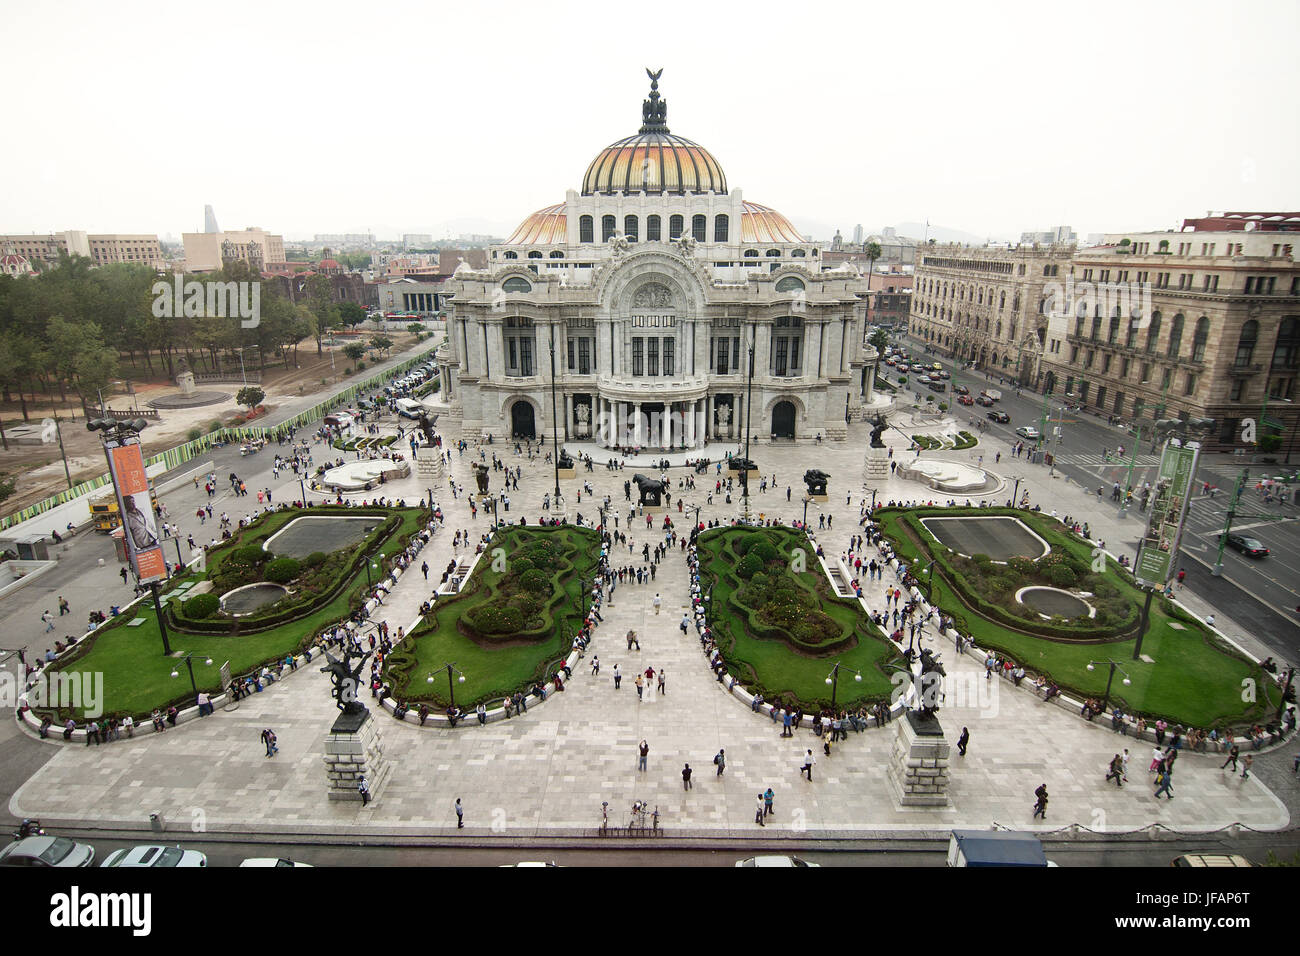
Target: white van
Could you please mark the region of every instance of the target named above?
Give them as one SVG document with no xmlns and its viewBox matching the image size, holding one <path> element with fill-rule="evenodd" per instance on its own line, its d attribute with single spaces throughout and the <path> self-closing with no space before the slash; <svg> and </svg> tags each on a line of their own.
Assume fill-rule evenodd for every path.
<svg viewBox="0 0 1300 956">
<path fill-rule="evenodd" d="M 419 418 L 424 409 L 420 402 L 407 398 L 400 398 L 393 404 L 399 416 L 415 419 Z"/>
</svg>

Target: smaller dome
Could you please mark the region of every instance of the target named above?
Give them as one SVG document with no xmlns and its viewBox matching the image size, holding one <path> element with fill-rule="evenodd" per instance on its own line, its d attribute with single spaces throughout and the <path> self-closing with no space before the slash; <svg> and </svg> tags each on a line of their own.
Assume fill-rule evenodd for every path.
<svg viewBox="0 0 1300 956">
<path fill-rule="evenodd" d="M 741 229 L 741 243 L 802 243 L 806 241 L 785 216 L 771 208 L 744 200 L 743 207 Z"/>
<path fill-rule="evenodd" d="M 567 226 L 566 203 L 559 203 L 538 210 L 525 219 L 505 241 L 505 245 L 529 245 L 562 244 L 567 241 Z"/>
</svg>

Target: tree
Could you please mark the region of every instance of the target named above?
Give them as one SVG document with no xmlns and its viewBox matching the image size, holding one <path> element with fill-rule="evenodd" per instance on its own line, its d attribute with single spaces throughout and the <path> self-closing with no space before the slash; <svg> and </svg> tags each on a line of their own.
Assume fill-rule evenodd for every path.
<svg viewBox="0 0 1300 956">
<path fill-rule="evenodd" d="M 366 319 L 366 312 L 361 306 L 353 302 L 343 302 L 338 305 L 338 312 L 341 323 L 350 328 L 354 327 Z"/>
<path fill-rule="evenodd" d="M 874 347 L 877 351 L 883 355 L 885 349 L 888 345 L 889 341 L 889 335 L 882 327 L 874 329 L 869 338 L 869 344 Z"/>
<path fill-rule="evenodd" d="M 383 335 L 371 337 L 369 344 L 371 348 L 382 353 L 386 353 L 390 350 L 394 343 L 392 339 Z"/>
<path fill-rule="evenodd" d="M 4 501 L 14 494 L 16 480 L 0 473 L 0 501 Z"/>
<path fill-rule="evenodd" d="M 306 279 L 307 304 L 317 321 L 315 336 L 319 355 L 323 354 L 323 338 L 328 331 L 339 326 L 341 310 L 333 301 L 333 287 L 328 276 L 315 275 Z"/>
<path fill-rule="evenodd" d="M 360 360 L 365 353 L 366 350 L 364 345 L 357 342 L 347 344 L 343 349 L 343 353 L 354 362 Z"/>
<path fill-rule="evenodd" d="M 412 334 L 419 336 L 424 332 L 424 326 L 419 323 L 412 323 L 407 326 L 407 331 Z"/>
<path fill-rule="evenodd" d="M 250 412 L 254 411 L 264 398 L 265 394 L 262 389 L 256 386 L 245 386 L 238 391 L 236 397 L 237 402 L 249 409 Z"/>
</svg>

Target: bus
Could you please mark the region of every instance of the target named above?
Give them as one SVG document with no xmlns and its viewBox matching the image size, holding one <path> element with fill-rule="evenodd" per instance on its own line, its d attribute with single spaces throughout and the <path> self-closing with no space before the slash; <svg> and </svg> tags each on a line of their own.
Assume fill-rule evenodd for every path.
<svg viewBox="0 0 1300 956">
<path fill-rule="evenodd" d="M 121 526 L 117 497 L 113 495 L 90 504 L 90 511 L 95 530 L 102 533 L 109 533 Z M 158 502 L 156 492 L 151 485 L 150 491 L 152 504 L 156 510 Z"/>
</svg>

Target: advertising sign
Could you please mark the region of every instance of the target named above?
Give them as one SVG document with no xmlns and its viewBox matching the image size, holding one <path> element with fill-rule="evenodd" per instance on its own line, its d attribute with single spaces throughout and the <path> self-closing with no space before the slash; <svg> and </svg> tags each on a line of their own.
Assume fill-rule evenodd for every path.
<svg viewBox="0 0 1300 956">
<path fill-rule="evenodd" d="M 155 518 L 141 445 L 137 440 L 123 443 L 105 445 L 110 474 L 118 500 L 128 558 L 142 583 L 160 580 L 166 577 L 166 567 Z"/>
<path fill-rule="evenodd" d="M 1174 570 L 1173 560 L 1179 549 L 1189 498 L 1189 493 L 1193 486 L 1199 453 L 1199 445 L 1183 446 L 1171 441 L 1166 444 L 1162 454 L 1147 529 L 1140 546 L 1134 574 L 1141 583 L 1161 588 L 1166 584 Z"/>
</svg>

